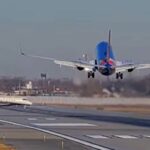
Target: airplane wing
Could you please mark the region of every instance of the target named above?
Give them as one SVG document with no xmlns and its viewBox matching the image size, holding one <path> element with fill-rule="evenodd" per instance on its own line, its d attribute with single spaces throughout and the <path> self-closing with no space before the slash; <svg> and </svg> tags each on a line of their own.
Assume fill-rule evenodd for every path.
<svg viewBox="0 0 150 150">
<path fill-rule="evenodd" d="M 92 71 L 93 69 L 94 67 L 95 69 L 95 65 L 87 61 L 78 60 L 76 61 L 70 61 L 58 60 L 54 58 L 48 57 L 39 56 L 35 55 L 26 54 L 23 52 L 21 52 L 21 55 L 30 57 L 42 59 L 46 60 L 50 60 L 54 62 L 54 63 L 59 65 L 62 66 L 66 66 L 70 67 L 75 68 L 79 67 L 84 69 L 86 71 Z"/>
<path fill-rule="evenodd" d="M 26 56 L 36 58 L 48 60 L 50 60 L 54 61 L 56 59 L 48 57 L 44 57 L 40 56 L 27 54 L 21 51 L 20 50 L 20 54 L 23 56 Z"/>
<path fill-rule="evenodd" d="M 116 73 L 121 72 L 126 72 L 126 71 L 130 72 L 136 69 L 138 70 L 141 69 L 150 69 L 150 64 L 128 64 L 126 65 L 120 65 L 116 67 Z"/>
<path fill-rule="evenodd" d="M 97 66 L 86 61 L 76 60 L 78 61 L 66 61 L 58 60 L 54 60 L 55 65 L 56 64 L 59 64 L 61 67 L 61 65 L 75 68 L 79 67 L 84 68 L 85 71 L 92 71 L 94 67 L 95 68 Z"/>
</svg>

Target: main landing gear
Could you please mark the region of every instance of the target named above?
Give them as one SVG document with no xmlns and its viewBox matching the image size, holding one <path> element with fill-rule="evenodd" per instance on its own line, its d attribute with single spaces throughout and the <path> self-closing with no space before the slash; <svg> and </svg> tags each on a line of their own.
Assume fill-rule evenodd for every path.
<svg viewBox="0 0 150 150">
<path fill-rule="evenodd" d="M 118 78 L 123 79 L 123 73 L 119 72 L 120 73 L 116 73 L 116 79 L 120 79 Z"/>
<path fill-rule="evenodd" d="M 91 78 L 95 78 L 95 73 L 91 71 L 89 72 L 88 73 L 88 78 L 93 77 Z"/>
</svg>

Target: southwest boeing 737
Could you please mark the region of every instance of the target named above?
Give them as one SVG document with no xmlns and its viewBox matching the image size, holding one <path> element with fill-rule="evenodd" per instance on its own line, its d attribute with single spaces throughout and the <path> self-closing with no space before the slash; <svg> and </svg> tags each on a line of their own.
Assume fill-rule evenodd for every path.
<svg viewBox="0 0 150 150">
<path fill-rule="evenodd" d="M 28 56 L 36 58 L 44 59 L 53 61 L 56 64 L 76 68 L 80 71 L 86 71 L 88 75 L 88 78 L 92 77 L 93 79 L 95 76 L 95 72 L 97 71 L 103 75 L 105 76 L 109 76 L 113 74 L 116 74 L 116 79 L 123 79 L 123 73 L 126 72 L 131 72 L 135 70 L 136 69 L 143 69 L 150 68 L 150 64 L 133 64 L 135 63 L 125 61 L 123 62 L 115 60 L 111 44 L 111 31 L 109 31 L 109 36 L 108 41 L 103 41 L 99 43 L 96 47 L 96 49 L 97 55 L 95 60 L 90 61 L 84 60 L 68 61 L 53 59 L 55 58 L 43 57 L 34 55 L 30 55 L 26 54 L 23 52 L 21 52 L 21 55 L 26 56 Z"/>
</svg>

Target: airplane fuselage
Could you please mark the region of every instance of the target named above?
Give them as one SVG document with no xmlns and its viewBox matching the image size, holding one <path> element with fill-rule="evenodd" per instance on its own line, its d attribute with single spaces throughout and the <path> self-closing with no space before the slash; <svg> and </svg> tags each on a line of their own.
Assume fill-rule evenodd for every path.
<svg viewBox="0 0 150 150">
<path fill-rule="evenodd" d="M 98 66 L 98 71 L 103 75 L 108 76 L 113 74 L 114 72 L 115 74 L 115 67 L 116 65 L 114 56 L 111 45 L 110 46 L 108 42 L 102 41 L 104 42 L 100 42 L 97 46 L 96 48 L 97 54 L 97 59 L 99 67 Z M 109 47 L 109 58 L 107 58 L 108 49 L 108 45 Z"/>
<path fill-rule="evenodd" d="M 113 68 L 108 66 L 105 68 L 99 68 L 99 72 L 103 75 L 107 76 L 111 75 L 115 73 L 115 68 Z"/>
<path fill-rule="evenodd" d="M 103 60 L 100 62 L 100 67 L 98 69 L 99 72 L 103 75 L 108 76 L 113 74 L 114 72 L 115 74 L 115 61 L 111 59 L 110 58 L 107 62 L 106 58 L 105 60 Z M 105 66 L 103 67 L 101 67 L 101 66 Z"/>
</svg>

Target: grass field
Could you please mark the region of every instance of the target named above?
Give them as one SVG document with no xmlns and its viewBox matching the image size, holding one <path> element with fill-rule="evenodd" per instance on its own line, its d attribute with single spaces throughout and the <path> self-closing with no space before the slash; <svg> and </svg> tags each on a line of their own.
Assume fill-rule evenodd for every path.
<svg viewBox="0 0 150 150">
<path fill-rule="evenodd" d="M 0 143 L 0 150 L 15 150 L 13 147 Z"/>
</svg>

